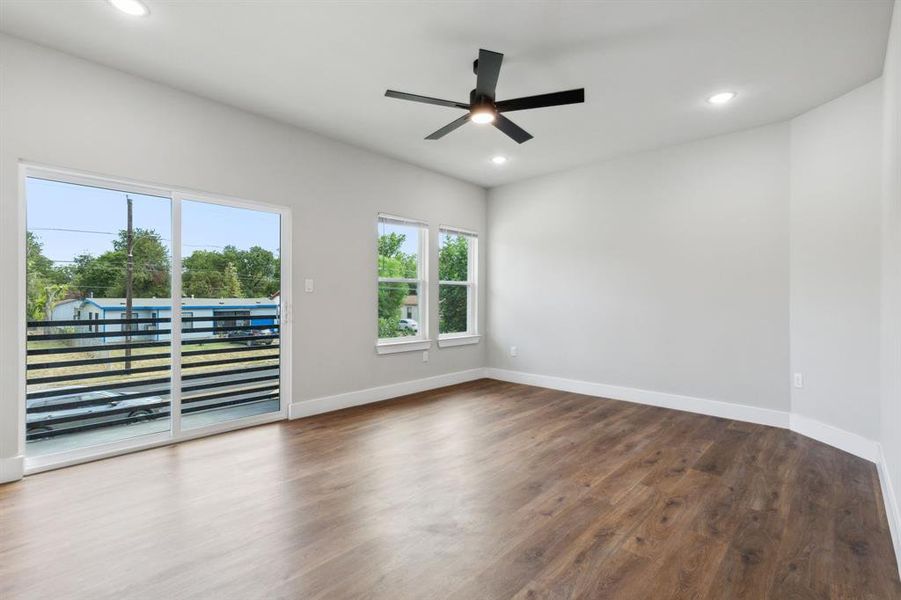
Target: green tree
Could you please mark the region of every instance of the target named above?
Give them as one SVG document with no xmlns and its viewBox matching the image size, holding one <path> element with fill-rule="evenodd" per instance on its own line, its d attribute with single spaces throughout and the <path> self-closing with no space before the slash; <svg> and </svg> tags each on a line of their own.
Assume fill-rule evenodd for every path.
<svg viewBox="0 0 901 600">
<path fill-rule="evenodd" d="M 467 286 L 453 285 L 439 285 L 439 333 L 455 333 L 467 331 L 468 304 L 467 299 L 468 290 Z M 468 265 L 469 245 L 468 240 L 465 236 L 455 235 L 447 235 L 439 251 L 439 279 L 443 281 L 468 281 Z"/>
<path fill-rule="evenodd" d="M 37 274 L 49 274 L 53 267 L 53 262 L 43 254 L 43 245 L 32 231 L 26 231 L 26 258 L 27 268 L 30 273 Z"/>
<path fill-rule="evenodd" d="M 225 258 L 236 266 L 242 289 L 247 297 L 261 297 L 268 296 L 279 290 L 280 268 L 280 260 L 275 257 L 274 253 L 259 246 L 254 246 L 247 250 L 240 250 L 228 245 L 223 251 Z"/>
<path fill-rule="evenodd" d="M 67 297 L 71 290 L 70 284 L 66 283 L 53 283 L 49 282 L 41 288 L 37 296 L 33 309 L 32 318 L 40 320 L 52 320 L 52 308 L 59 302 Z"/>
<path fill-rule="evenodd" d="M 417 293 L 416 285 L 407 283 L 396 283 L 380 282 L 378 293 L 378 323 L 379 337 L 383 338 L 400 336 L 413 333 L 408 330 L 399 328 L 400 310 L 406 297 Z M 378 242 L 378 262 L 379 276 L 389 278 L 417 278 L 417 259 L 415 255 L 408 255 L 402 252 L 401 248 L 406 238 L 405 234 L 389 233 L 380 236 Z"/>
<path fill-rule="evenodd" d="M 36 320 L 49 319 L 49 314 L 54 304 L 63 299 L 70 293 L 69 283 L 71 276 L 68 269 L 55 267 L 53 261 L 43 254 L 43 245 L 33 232 L 27 230 L 26 235 L 26 312 L 28 318 Z"/>
<path fill-rule="evenodd" d="M 227 246 L 221 251 L 197 250 L 183 260 L 183 294 L 187 296 L 207 297 L 260 297 L 269 296 L 279 290 L 280 280 L 280 261 L 271 251 L 255 246 L 247 250 L 241 250 L 233 246 Z M 231 263 L 235 269 L 241 295 L 235 296 L 230 293 L 235 288 L 226 282 L 226 266 Z"/>
<path fill-rule="evenodd" d="M 86 296 L 94 295 L 100 297 L 121 297 L 125 295 L 127 248 L 127 232 L 123 229 L 113 243 L 113 249 L 95 257 L 89 254 L 81 255 L 75 258 L 73 287 Z M 133 253 L 133 297 L 168 297 L 170 293 L 170 263 L 168 251 L 163 244 L 160 236 L 153 230 L 137 228 L 134 232 Z"/>
<path fill-rule="evenodd" d="M 226 262 L 221 252 L 204 250 L 196 250 L 190 256 L 183 258 L 183 268 L 182 283 L 183 295 L 209 298 L 224 297 L 225 277 L 225 270 Z"/>
<path fill-rule="evenodd" d="M 224 271 L 223 284 L 223 296 L 237 298 L 242 297 L 241 283 L 238 277 L 238 271 L 234 263 L 228 262 Z"/>
</svg>

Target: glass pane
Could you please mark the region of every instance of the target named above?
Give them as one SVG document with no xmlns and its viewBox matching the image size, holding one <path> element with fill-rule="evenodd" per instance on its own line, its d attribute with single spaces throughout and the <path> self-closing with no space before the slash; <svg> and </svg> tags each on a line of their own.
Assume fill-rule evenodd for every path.
<svg viewBox="0 0 901 600">
<path fill-rule="evenodd" d="M 280 358 L 280 216 L 275 213 L 186 200 L 182 204 L 182 428 L 189 429 L 279 410 Z"/>
<path fill-rule="evenodd" d="M 443 232 L 439 235 L 439 281 L 468 281 L 469 275 L 468 259 L 470 237 Z"/>
<path fill-rule="evenodd" d="M 396 283 L 380 282 L 378 294 L 378 331 L 379 338 L 391 338 L 413 336 L 419 335 L 420 324 L 419 299 L 419 285 L 415 283 Z"/>
<path fill-rule="evenodd" d="M 470 288 L 468 285 L 440 284 L 439 289 L 439 334 L 464 333 L 468 331 L 469 300 L 468 296 Z"/>
<path fill-rule="evenodd" d="M 393 278 L 419 279 L 418 271 L 421 228 L 415 226 L 399 225 L 379 222 L 378 259 L 378 277 Z"/>
<path fill-rule="evenodd" d="M 26 454 L 30 457 L 61 452 L 169 430 L 170 358 L 169 346 L 170 236 L 171 202 L 164 198 L 34 178 L 26 179 L 27 208 L 27 336 Z"/>
</svg>

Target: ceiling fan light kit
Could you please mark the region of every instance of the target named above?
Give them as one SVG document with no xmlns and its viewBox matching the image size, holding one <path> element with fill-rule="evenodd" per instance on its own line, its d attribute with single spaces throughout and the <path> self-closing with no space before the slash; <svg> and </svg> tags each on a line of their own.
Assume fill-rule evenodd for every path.
<svg viewBox="0 0 901 600">
<path fill-rule="evenodd" d="M 496 87 L 503 58 L 503 54 L 480 48 L 478 59 L 473 62 L 473 70 L 477 77 L 476 88 L 471 91 L 469 104 L 390 90 L 384 93 L 388 97 L 466 110 L 467 114 L 457 119 L 426 137 L 427 140 L 437 140 L 470 121 L 477 124 L 491 124 L 495 127 L 520 144 L 532 139 L 531 135 L 501 113 L 585 102 L 583 88 L 500 101 L 496 101 Z"/>
</svg>

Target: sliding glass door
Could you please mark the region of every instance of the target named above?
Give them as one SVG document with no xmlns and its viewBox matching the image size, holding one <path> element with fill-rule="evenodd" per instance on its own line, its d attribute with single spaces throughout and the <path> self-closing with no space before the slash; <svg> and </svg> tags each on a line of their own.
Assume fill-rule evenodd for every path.
<svg viewBox="0 0 901 600">
<path fill-rule="evenodd" d="M 282 248 L 286 221 L 282 210 L 234 200 L 209 199 L 167 190 L 29 167 L 24 174 L 27 224 L 23 250 L 26 272 L 24 375 L 25 382 L 24 433 L 26 464 L 36 468 L 185 438 L 284 417 L 285 382 L 280 339 L 285 326 Z"/>
<path fill-rule="evenodd" d="M 168 338 L 170 320 L 164 309 L 171 294 L 171 198 L 161 196 L 34 177 L 25 180 L 28 204 L 26 242 L 27 293 L 26 382 L 26 454 L 35 457 L 170 431 L 171 358 Z"/>
<path fill-rule="evenodd" d="M 189 429 L 279 411 L 280 307 L 280 214 L 190 200 L 182 201 L 182 252 L 181 405 L 182 427 Z"/>
</svg>

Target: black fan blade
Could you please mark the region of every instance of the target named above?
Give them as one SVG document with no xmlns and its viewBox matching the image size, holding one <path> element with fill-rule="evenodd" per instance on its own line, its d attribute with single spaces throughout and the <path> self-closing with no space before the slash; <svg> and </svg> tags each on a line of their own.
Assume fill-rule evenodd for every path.
<svg viewBox="0 0 901 600">
<path fill-rule="evenodd" d="M 496 103 L 496 109 L 500 112 L 505 112 L 538 108 L 578 103 L 584 102 L 584 88 L 532 96 L 500 101 Z"/>
<path fill-rule="evenodd" d="M 479 50 L 476 90 L 476 96 L 487 96 L 493 100 L 495 97 L 496 87 L 503 58 L 503 54 L 482 49 Z"/>
<path fill-rule="evenodd" d="M 533 136 L 524 130 L 501 114 L 497 114 L 494 122 L 493 123 L 495 127 L 499 129 L 515 141 L 520 144 L 532 139 Z"/>
<path fill-rule="evenodd" d="M 387 90 L 384 96 L 405 100 L 436 105 L 469 110 L 471 106 L 463 103 L 424 96 L 391 90 Z"/>
<path fill-rule="evenodd" d="M 424 138 L 428 140 L 436 140 L 441 138 L 466 123 L 469 119 L 470 115 L 466 114 Z"/>
</svg>

